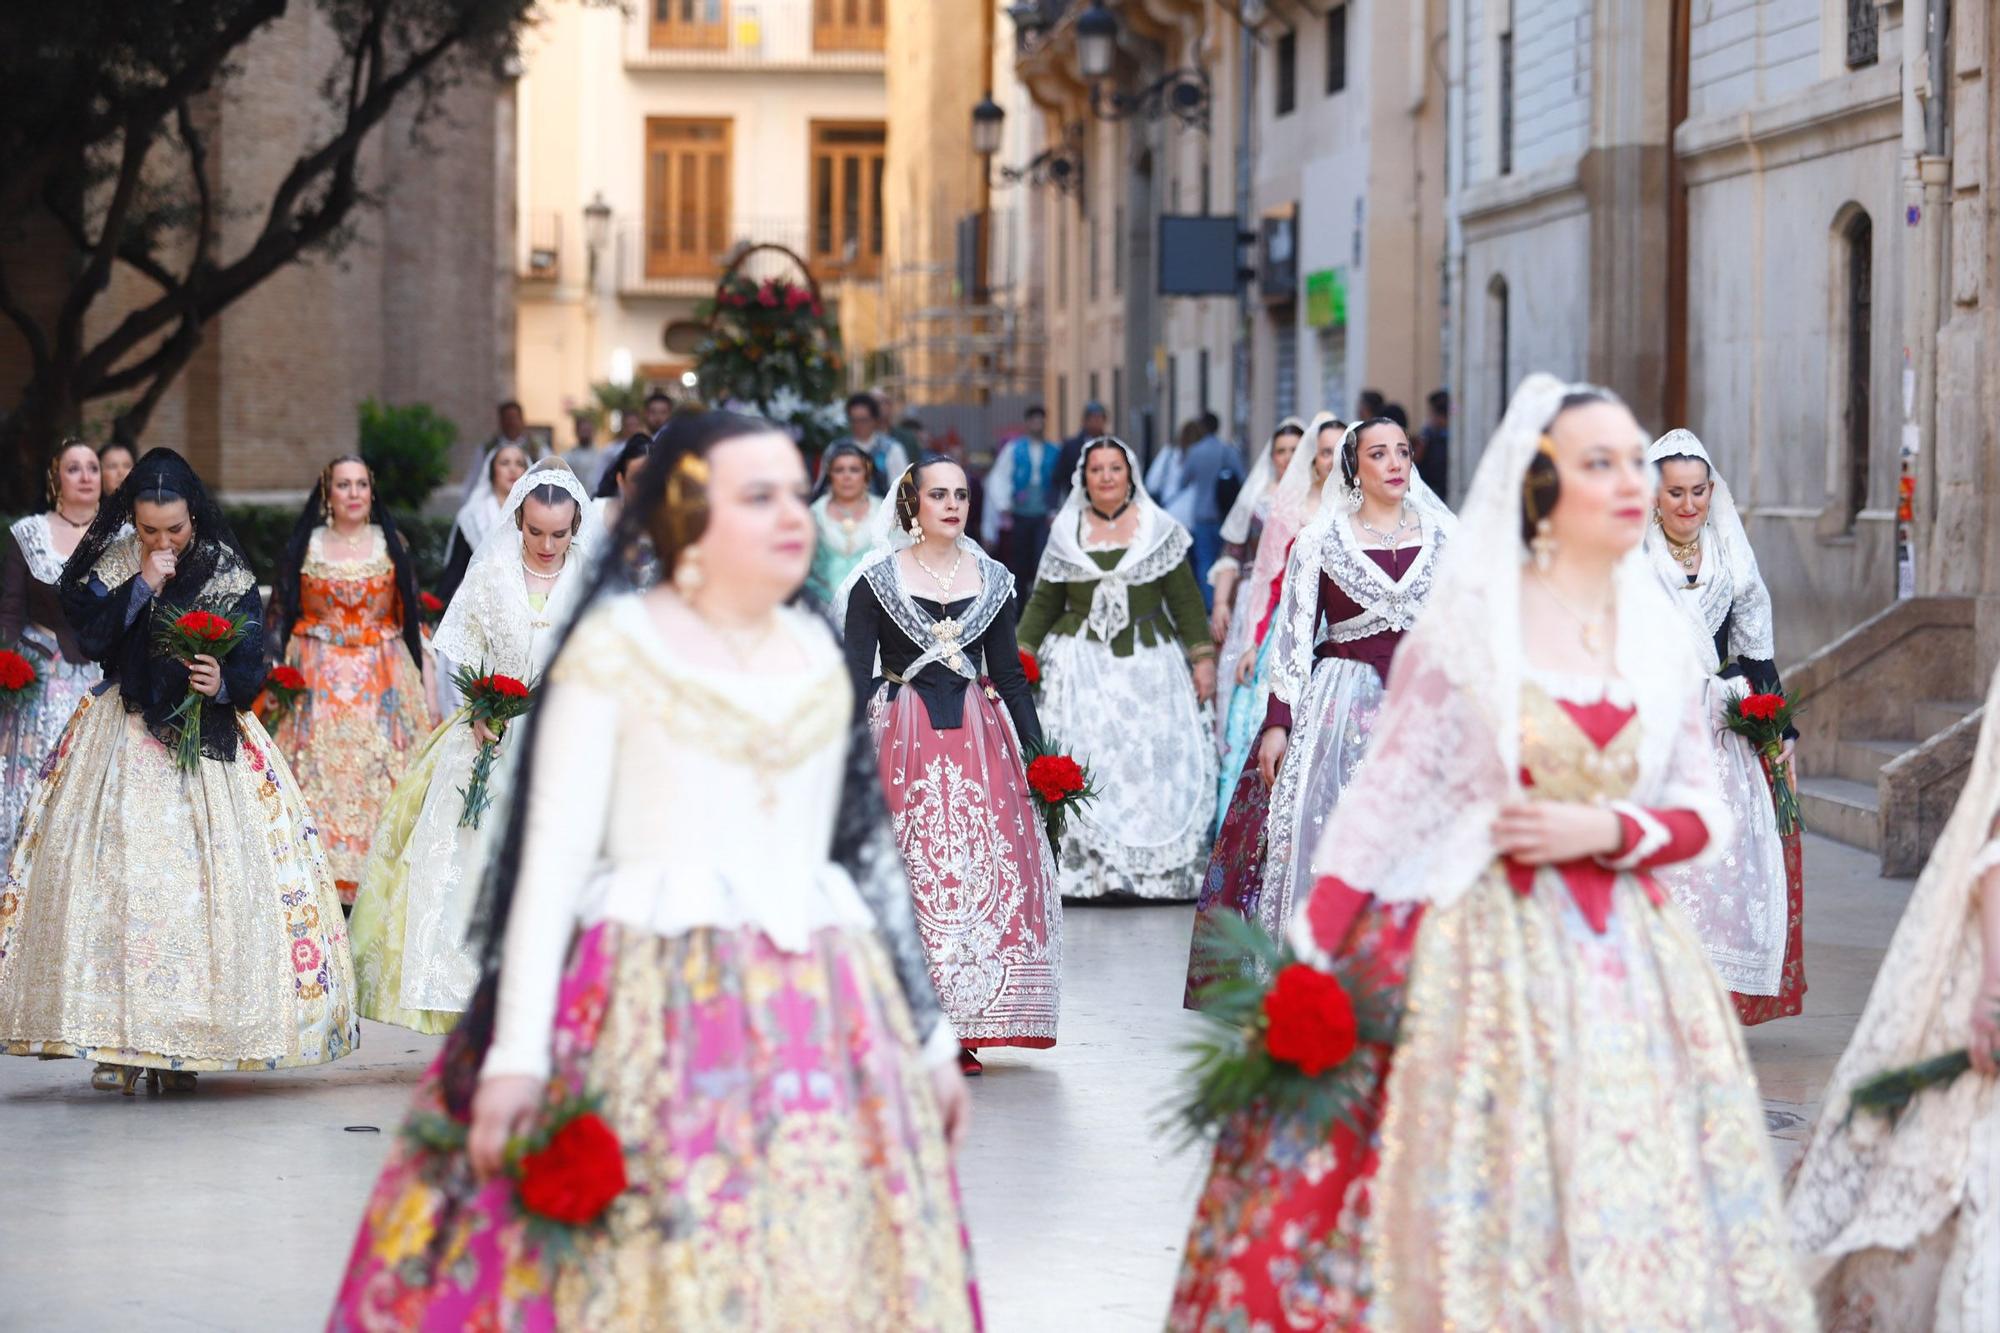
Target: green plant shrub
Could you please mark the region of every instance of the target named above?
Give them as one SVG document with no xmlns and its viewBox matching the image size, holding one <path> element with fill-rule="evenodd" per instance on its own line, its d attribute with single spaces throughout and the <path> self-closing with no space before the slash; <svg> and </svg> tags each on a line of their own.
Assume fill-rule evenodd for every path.
<svg viewBox="0 0 2000 1333">
<path fill-rule="evenodd" d="M 457 437 L 456 426 L 425 403 L 389 407 L 370 397 L 359 406 L 360 453 L 373 472 L 376 486 L 384 502 L 396 513 L 419 510 L 449 475 L 449 452 Z"/>
</svg>

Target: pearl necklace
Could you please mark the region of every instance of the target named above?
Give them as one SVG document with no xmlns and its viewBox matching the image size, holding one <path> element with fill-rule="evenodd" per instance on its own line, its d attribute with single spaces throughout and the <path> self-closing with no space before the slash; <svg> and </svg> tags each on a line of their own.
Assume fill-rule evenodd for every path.
<svg viewBox="0 0 2000 1333">
<path fill-rule="evenodd" d="M 548 582 L 552 582 L 558 579 L 566 567 L 566 556 L 563 564 L 558 566 L 553 573 L 542 573 L 532 566 L 524 554 L 521 561 L 524 571 L 529 577 Z"/>
</svg>

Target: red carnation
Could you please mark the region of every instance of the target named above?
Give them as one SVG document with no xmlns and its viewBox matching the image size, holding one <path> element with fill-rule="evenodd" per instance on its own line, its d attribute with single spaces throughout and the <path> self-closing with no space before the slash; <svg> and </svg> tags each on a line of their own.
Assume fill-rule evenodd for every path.
<svg viewBox="0 0 2000 1333">
<path fill-rule="evenodd" d="M 440 613 L 444 610 L 444 602 L 435 595 L 427 591 L 422 591 L 419 595 L 420 608 L 426 613 L 434 615 Z"/>
<path fill-rule="evenodd" d="M 1082 792 L 1085 787 L 1084 775 L 1076 761 L 1066 755 L 1041 755 L 1028 764 L 1026 774 L 1029 784 L 1044 802 L 1053 804 Z"/>
<path fill-rule="evenodd" d="M 1304 964 L 1293 964 L 1282 969 L 1262 1002 L 1268 1025 L 1266 1045 L 1272 1058 L 1296 1065 L 1307 1077 L 1316 1077 L 1348 1060 L 1358 1045 L 1358 1029 L 1351 999 L 1337 978 Z"/>
<path fill-rule="evenodd" d="M 481 678 L 476 684 L 477 688 L 510 698 L 523 699 L 527 698 L 530 692 L 528 687 L 516 678 L 499 674 L 493 674 Z"/>
<path fill-rule="evenodd" d="M 522 1157 L 518 1173 L 522 1206 L 533 1214 L 572 1226 L 581 1226 L 597 1219 L 628 1184 L 622 1147 L 614 1133 L 598 1115 L 586 1113 L 568 1122 L 552 1136 L 545 1149 Z"/>
<path fill-rule="evenodd" d="M 267 682 L 269 686 L 284 690 L 303 690 L 306 686 L 305 679 L 300 671 L 290 665 L 280 665 L 272 669 Z"/>
<path fill-rule="evenodd" d="M 1031 685 L 1039 685 L 1041 678 L 1041 669 L 1037 658 L 1031 653 L 1024 649 L 1019 651 L 1020 664 L 1027 681 Z"/>
<path fill-rule="evenodd" d="M 33 666 L 24 656 L 12 651 L 0 651 L 0 691 L 11 693 L 23 692 L 35 683 L 37 674 Z"/>
<path fill-rule="evenodd" d="M 1763 693 L 1746 696 L 1740 703 L 1740 711 L 1742 715 L 1753 720 L 1768 721 L 1774 719 L 1785 703 L 1784 695 L 1772 693 Z"/>
<path fill-rule="evenodd" d="M 182 615 L 175 623 L 176 628 L 190 635 L 213 643 L 226 638 L 234 631 L 234 623 L 225 617 L 205 610 L 195 610 Z"/>
</svg>

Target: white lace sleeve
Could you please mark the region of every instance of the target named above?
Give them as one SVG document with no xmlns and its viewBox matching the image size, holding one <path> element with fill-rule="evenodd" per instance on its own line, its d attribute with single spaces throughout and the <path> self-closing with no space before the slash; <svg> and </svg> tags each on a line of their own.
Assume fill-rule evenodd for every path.
<svg viewBox="0 0 2000 1333">
<path fill-rule="evenodd" d="M 607 823 L 618 729 L 617 697 L 582 680 L 570 680 L 551 690 L 539 707 L 533 763 L 533 785 L 516 894 L 506 926 L 494 1039 L 482 1067 L 482 1077 L 508 1073 L 547 1077 L 550 1065 L 550 1043 L 561 975 L 574 929 L 576 897 L 597 861 Z"/>
<path fill-rule="evenodd" d="M 1268 669 L 1272 693 L 1289 707 L 1298 707 L 1304 697 L 1312 668 L 1313 636 L 1317 626 L 1320 585 L 1317 543 L 1308 549 L 1308 542 L 1302 539 L 1295 544 L 1286 563 L 1280 597 L 1269 627 Z"/>
<path fill-rule="evenodd" d="M 1735 843 L 1735 819 L 1723 795 L 1716 772 L 1708 708 L 1698 680 L 1691 683 L 1661 781 L 1661 791 L 1648 799 L 1633 802 L 1661 809 L 1687 809 L 1699 816 L 1708 834 L 1705 846 L 1688 864 L 1709 865 L 1730 851 Z"/>
</svg>

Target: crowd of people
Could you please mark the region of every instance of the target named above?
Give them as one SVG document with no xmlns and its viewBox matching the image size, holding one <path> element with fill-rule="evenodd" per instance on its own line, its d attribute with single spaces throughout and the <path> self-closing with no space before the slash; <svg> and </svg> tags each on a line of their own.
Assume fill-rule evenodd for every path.
<svg viewBox="0 0 2000 1333">
<path fill-rule="evenodd" d="M 1893 945 L 1788 1198 L 1777 1179 L 1740 1027 L 1802 1012 L 1803 852 L 1772 799 L 1794 749 L 1767 756 L 1722 724 L 1734 700 L 1780 692 L 1771 602 L 1735 500 L 1703 442 L 1683 429 L 1650 441 L 1611 391 L 1530 375 L 1454 499 L 1448 399 L 1432 394 L 1422 429 L 1371 390 L 1348 414 L 1283 419 L 1248 460 L 1203 416 L 1146 461 L 1092 403 L 1066 442 L 1036 407 L 984 470 L 891 433 L 867 394 L 814 467 L 767 421 L 648 401 L 646 429 L 541 460 L 515 403 L 467 470 L 436 608 L 362 458 L 326 461 L 275 570 L 254 571 L 203 479 L 176 453 L 66 444 L 50 458 L 45 509 L 11 526 L 0 588 L 0 645 L 33 664 L 34 684 L 0 705 L 0 1053 L 89 1061 L 93 1087 L 191 1092 L 199 1074 L 326 1064 L 357 1049 L 363 1017 L 445 1037 L 364 1211 L 330 1327 L 978 1327 L 978 1299 L 952 1167 L 985 1049 L 1054 1047 L 1061 1023 L 1064 913 L 1106 902 L 1194 904 L 1184 1002 L 1195 1009 L 1260 965 L 1224 946 L 1252 925 L 1311 967 L 1369 977 L 1402 1015 L 1393 1043 L 1369 1045 L 1355 1114 L 1329 1131 L 1253 1106 L 1218 1135 L 1171 1299 L 1170 1328 L 1983 1328 L 1999 1318 L 2000 746 L 1991 729 Z M 621 1180 L 598 1224 L 559 1241 L 524 1223 L 509 1180 L 520 1150 L 588 1111 L 615 1141 Z M 1858 1077 L 1961 1045 L 1973 1070 L 1892 1124 L 1846 1114 Z M 1052 822 L 1031 771 L 1050 754 L 1082 760 L 1091 797 Z"/>
</svg>

